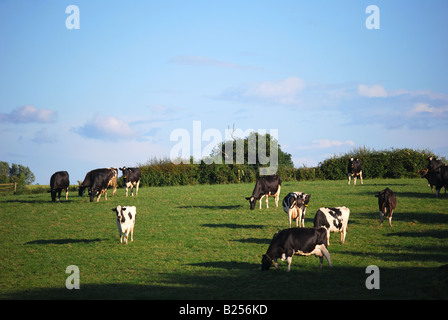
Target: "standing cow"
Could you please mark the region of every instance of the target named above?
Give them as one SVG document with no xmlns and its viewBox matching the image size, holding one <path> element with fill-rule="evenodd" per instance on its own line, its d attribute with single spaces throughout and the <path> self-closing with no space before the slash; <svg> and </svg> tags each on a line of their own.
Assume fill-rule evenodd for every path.
<svg viewBox="0 0 448 320">
<path fill-rule="evenodd" d="M 292 192 L 285 196 L 282 202 L 282 206 L 284 211 L 288 214 L 289 223 L 289 227 L 291 227 L 292 220 L 296 220 L 296 227 L 305 227 L 304 224 L 305 213 L 309 203 L 311 195 L 301 192 Z"/>
<path fill-rule="evenodd" d="M 133 240 L 133 234 L 135 225 L 136 217 L 136 206 L 123 206 L 118 205 L 117 207 L 111 210 L 116 213 L 116 221 L 119 233 L 120 239 L 120 243 L 122 243 L 124 238 L 126 244 L 128 244 L 128 238 L 130 233 L 131 237 L 131 243 Z"/>
<path fill-rule="evenodd" d="M 272 264 L 278 269 L 277 259 L 280 258 L 283 262 L 286 258 L 288 264 L 287 271 L 289 273 L 292 260 L 292 255 L 297 254 L 306 256 L 313 255 L 319 256 L 320 261 L 320 267 L 322 267 L 324 256 L 328 262 L 330 267 L 332 266 L 329 252 L 326 247 L 327 239 L 327 231 L 323 228 L 318 229 L 312 228 L 291 228 L 279 231 L 274 236 L 266 253 L 262 257 L 262 271 L 269 270 Z"/>
<path fill-rule="evenodd" d="M 257 179 L 253 192 L 251 197 L 246 197 L 246 200 L 249 200 L 250 204 L 250 210 L 254 210 L 257 199 L 260 201 L 260 210 L 261 208 L 261 201 L 263 197 L 266 197 L 266 208 L 268 208 L 268 196 L 274 196 L 275 202 L 276 207 L 278 207 L 278 202 L 280 194 L 281 186 L 282 181 L 280 177 L 276 175 L 272 175 L 270 176 L 264 176 Z"/>
<path fill-rule="evenodd" d="M 388 220 L 390 226 L 392 226 L 391 222 L 392 218 L 393 211 L 396 207 L 397 201 L 395 193 L 391 190 L 391 189 L 387 188 L 381 191 L 380 191 L 378 195 L 375 195 L 375 197 L 378 197 L 379 212 L 380 224 L 379 224 L 381 227 L 383 220 L 384 215 Z"/>
<path fill-rule="evenodd" d="M 136 196 L 138 195 L 138 191 L 141 178 L 141 172 L 140 168 L 132 168 L 122 167 L 124 168 L 119 168 L 122 172 L 124 181 L 126 188 L 126 198 L 128 195 L 128 188 L 131 188 L 131 196 L 133 196 L 133 191 L 134 185 L 136 188 Z"/>
<path fill-rule="evenodd" d="M 361 184 L 363 184 L 362 171 L 362 164 L 360 160 L 358 159 L 351 158 L 348 165 L 348 184 L 350 185 L 351 178 L 353 175 L 354 179 L 354 185 L 356 185 L 357 178 L 359 175 L 361 182 Z"/>
<path fill-rule="evenodd" d="M 51 196 L 52 202 L 56 202 L 56 193 L 57 195 L 57 201 L 60 201 L 60 198 L 62 190 L 66 190 L 66 200 L 68 200 L 69 184 L 70 184 L 69 179 L 69 175 L 67 171 L 58 171 L 51 176 L 50 180 Z"/>
<path fill-rule="evenodd" d="M 329 247 L 330 232 L 341 232 L 341 243 L 344 244 L 346 236 L 347 230 L 347 226 L 349 218 L 350 212 L 349 208 L 344 206 L 342 207 L 334 207 L 336 208 L 323 207 L 318 210 L 314 218 L 314 228 L 319 228 L 324 227 L 327 231 L 327 244 Z"/>
</svg>

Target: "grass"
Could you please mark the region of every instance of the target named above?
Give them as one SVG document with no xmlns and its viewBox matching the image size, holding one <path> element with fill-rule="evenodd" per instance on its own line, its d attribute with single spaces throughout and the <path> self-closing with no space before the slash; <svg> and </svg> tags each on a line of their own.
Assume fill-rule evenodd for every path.
<svg viewBox="0 0 448 320">
<path fill-rule="evenodd" d="M 109 195 L 109 200 L 92 203 L 72 192 L 66 202 L 64 198 L 60 203 L 50 203 L 50 194 L 12 195 L 0 195 L 0 299 L 295 299 L 448 299 L 448 196 L 443 194 L 437 200 L 422 179 L 377 180 L 365 180 L 364 185 L 348 186 L 345 181 L 283 182 L 281 200 L 289 191 L 303 191 L 312 195 L 305 222 L 311 228 L 314 215 L 319 207 L 346 205 L 351 211 L 346 244 L 340 245 L 338 234 L 332 234 L 329 249 L 333 264 L 332 270 L 325 261 L 321 270 L 317 258 L 294 256 L 290 273 L 286 273 L 286 262 L 280 262 L 280 269 L 261 272 L 261 255 L 265 253 L 275 232 L 288 227 L 287 215 L 270 200 L 270 208 L 250 211 L 248 202 L 244 198 L 252 193 L 253 184 L 184 186 L 178 187 L 141 188 L 138 197 L 126 198 L 124 189 L 119 189 L 116 196 Z M 137 213 L 134 242 L 120 245 L 114 215 L 110 209 L 117 205 L 136 205 Z M 377 199 L 374 194 L 388 186 L 397 193 L 398 205 L 393 217 L 391 229 L 385 221 L 382 227 L 378 227 Z M 377 265 L 380 270 L 380 290 L 367 290 L 365 284 L 368 275 L 364 272 L 368 265 Z M 69 275 L 64 271 L 71 264 L 80 268 L 80 290 L 67 290 L 64 284 Z"/>
</svg>

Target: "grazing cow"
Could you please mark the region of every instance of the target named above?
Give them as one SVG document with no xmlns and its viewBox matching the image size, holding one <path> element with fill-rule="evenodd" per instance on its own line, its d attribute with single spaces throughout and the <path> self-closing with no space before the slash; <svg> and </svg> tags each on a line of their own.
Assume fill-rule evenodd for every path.
<svg viewBox="0 0 448 320">
<path fill-rule="evenodd" d="M 131 196 L 133 196 L 133 187 L 136 186 L 136 196 L 138 195 L 138 191 L 141 178 L 141 172 L 140 168 L 132 168 L 122 167 L 124 168 L 119 168 L 122 172 L 126 188 L 126 198 L 128 195 L 128 189 L 130 186 L 131 190 Z"/>
<path fill-rule="evenodd" d="M 354 185 L 356 185 L 357 178 L 359 175 L 361 182 L 361 184 L 363 184 L 362 171 L 362 165 L 360 160 L 358 159 L 351 158 L 348 165 L 348 184 L 350 184 L 351 178 L 353 175 L 354 179 Z"/>
<path fill-rule="evenodd" d="M 292 220 L 296 220 L 296 227 L 304 227 L 304 221 L 306 210 L 310 200 L 311 195 L 301 192 L 291 192 L 284 198 L 282 202 L 283 209 L 288 215 L 289 221 L 289 225 L 290 229 Z"/>
<path fill-rule="evenodd" d="M 131 233 L 131 243 L 133 240 L 133 235 L 136 218 L 136 206 L 126 206 L 122 207 L 119 205 L 111 210 L 116 213 L 116 220 L 120 238 L 120 243 L 122 243 L 125 237 L 125 243 L 128 244 L 128 237 Z"/>
<path fill-rule="evenodd" d="M 383 216 L 384 216 L 389 219 L 388 220 L 390 226 L 392 226 L 391 222 L 392 218 L 393 211 L 396 207 L 397 201 L 395 193 L 391 190 L 391 189 L 387 188 L 381 191 L 380 191 L 378 195 L 375 195 L 375 197 L 378 197 L 379 212 L 380 224 L 379 224 L 381 227 L 383 220 Z"/>
<path fill-rule="evenodd" d="M 312 228 L 291 228 L 279 231 L 274 235 L 266 254 L 263 255 L 262 260 L 262 271 L 269 270 L 273 262 L 277 270 L 278 268 L 277 258 L 281 258 L 282 262 L 286 258 L 288 265 L 287 272 L 289 272 L 293 254 L 297 254 L 306 256 L 313 255 L 319 256 L 320 261 L 320 267 L 322 267 L 323 257 L 325 257 L 331 267 L 331 262 L 330 255 L 326 247 L 327 239 L 327 231 L 323 228 L 318 229 Z"/>
<path fill-rule="evenodd" d="M 341 243 L 344 244 L 346 236 L 348 220 L 349 220 L 350 210 L 344 206 L 342 207 L 334 207 L 336 208 L 323 207 L 318 210 L 314 218 L 314 228 L 319 228 L 324 227 L 327 232 L 327 246 L 329 246 L 330 232 L 341 232 Z"/>
<path fill-rule="evenodd" d="M 115 168 L 100 168 L 102 169 L 97 169 L 89 171 L 86 175 L 84 181 L 80 184 L 78 193 L 80 197 L 83 195 L 86 188 L 88 188 L 90 197 L 94 197 L 98 191 L 100 192 L 99 196 L 97 200 L 98 202 L 102 193 L 105 193 L 105 197 L 107 201 L 107 187 L 112 185 L 114 188 L 113 194 L 117 193 L 116 192 L 117 184 L 117 180 L 118 170 Z M 96 182 L 95 191 L 92 196 L 91 190 L 95 180 Z M 104 187 L 104 181 L 98 180 L 100 175 L 104 179 L 108 179 Z"/>
<path fill-rule="evenodd" d="M 51 191 L 50 189 L 51 194 L 52 202 L 56 202 L 56 193 L 57 195 L 57 201 L 60 201 L 60 198 L 62 190 L 66 190 L 66 200 L 68 200 L 69 184 L 70 184 L 69 179 L 69 175 L 67 171 L 58 171 L 51 176 L 50 181 L 50 185 Z"/>
<path fill-rule="evenodd" d="M 265 176 L 258 178 L 251 197 L 246 197 L 246 200 L 249 200 L 250 204 L 250 209 L 254 210 L 257 199 L 260 201 L 260 210 L 262 206 L 261 201 L 263 197 L 266 197 L 266 208 L 268 208 L 268 196 L 274 196 L 275 200 L 276 207 L 278 207 L 278 202 L 280 194 L 281 186 L 282 181 L 280 177 L 276 175 L 269 176 Z"/>
</svg>

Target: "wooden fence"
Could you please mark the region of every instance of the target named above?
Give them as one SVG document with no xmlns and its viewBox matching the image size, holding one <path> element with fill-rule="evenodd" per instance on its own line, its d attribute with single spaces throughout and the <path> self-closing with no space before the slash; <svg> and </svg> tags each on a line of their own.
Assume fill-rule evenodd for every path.
<svg viewBox="0 0 448 320">
<path fill-rule="evenodd" d="M 8 191 L 8 189 L 14 192 L 15 194 L 17 190 L 17 182 L 13 182 L 15 183 L 0 184 L 0 191 Z"/>
</svg>

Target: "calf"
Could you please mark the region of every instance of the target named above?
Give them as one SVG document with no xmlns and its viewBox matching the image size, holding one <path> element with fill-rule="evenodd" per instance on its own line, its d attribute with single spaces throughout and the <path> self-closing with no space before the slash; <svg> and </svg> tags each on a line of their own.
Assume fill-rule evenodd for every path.
<svg viewBox="0 0 448 320">
<path fill-rule="evenodd" d="M 264 176 L 257 179 L 253 192 L 251 197 L 246 197 L 246 200 L 249 200 L 250 204 L 250 210 L 254 210 L 257 199 L 260 201 L 260 210 L 261 208 L 261 201 L 263 197 L 266 197 L 266 208 L 268 208 L 268 196 L 274 196 L 275 200 L 276 207 L 278 207 L 278 202 L 280 194 L 281 185 L 282 181 L 280 177 L 276 175 L 272 175 L 270 176 Z"/>
<path fill-rule="evenodd" d="M 122 207 L 119 205 L 111 210 L 116 213 L 116 220 L 119 234 L 120 238 L 120 243 L 123 243 L 123 238 L 125 238 L 125 243 L 128 244 L 128 237 L 131 233 L 131 243 L 133 240 L 133 235 L 136 217 L 136 206 L 126 206 Z"/>
<path fill-rule="evenodd" d="M 383 220 L 383 216 L 387 216 L 385 217 L 388 218 L 389 225 L 392 226 L 391 222 L 393 211 L 396 207 L 397 201 L 395 193 L 391 190 L 391 189 L 387 188 L 381 191 L 380 191 L 378 195 L 375 195 L 375 197 L 378 197 L 379 212 L 380 224 L 379 224 L 381 227 Z"/>
<path fill-rule="evenodd" d="M 306 210 L 310 200 L 311 195 L 307 195 L 306 193 L 300 192 L 291 192 L 284 198 L 282 202 L 283 210 L 288 214 L 289 220 L 289 226 L 291 229 L 291 220 L 296 220 L 296 227 L 304 227 L 304 221 Z"/>
<path fill-rule="evenodd" d="M 131 188 L 131 196 L 133 196 L 133 187 L 136 186 L 136 196 L 138 195 L 138 191 L 141 178 L 141 172 L 140 168 L 132 168 L 122 167 L 124 168 L 119 168 L 122 172 L 126 189 L 126 198 L 128 195 L 128 188 Z"/>
<path fill-rule="evenodd" d="M 56 202 L 56 193 L 57 195 L 57 201 L 60 201 L 60 198 L 62 190 L 66 190 L 66 200 L 68 200 L 69 184 L 70 184 L 69 179 L 69 175 L 67 171 L 58 171 L 51 176 L 50 181 L 51 194 L 52 202 Z"/>
<path fill-rule="evenodd" d="M 319 256 L 320 261 L 320 267 L 322 267 L 323 261 L 323 257 L 325 257 L 331 267 L 331 262 L 330 255 L 325 245 L 327 241 L 327 235 L 326 230 L 322 228 L 318 229 L 310 228 L 292 228 L 279 231 L 274 235 L 266 254 L 263 255 L 261 271 L 269 270 L 273 262 L 277 270 L 278 268 L 277 258 L 281 258 L 282 262 L 286 259 L 288 264 L 287 271 L 289 273 L 292 260 L 292 255 L 297 254 L 306 256 L 313 255 Z"/>
<path fill-rule="evenodd" d="M 334 207 L 336 208 L 323 207 L 318 210 L 314 218 L 314 228 L 318 228 L 322 227 L 326 229 L 327 233 L 327 244 L 329 247 L 330 243 L 329 240 L 330 236 L 330 232 L 341 232 L 341 243 L 344 244 L 346 236 L 348 220 L 349 220 L 350 210 L 344 206 L 342 207 Z"/>
<path fill-rule="evenodd" d="M 354 179 L 354 185 L 356 185 L 357 178 L 359 175 L 361 182 L 361 184 L 363 184 L 362 171 L 362 165 L 360 160 L 358 159 L 351 158 L 348 165 L 348 184 L 350 184 L 351 178 L 353 175 Z"/>
</svg>

